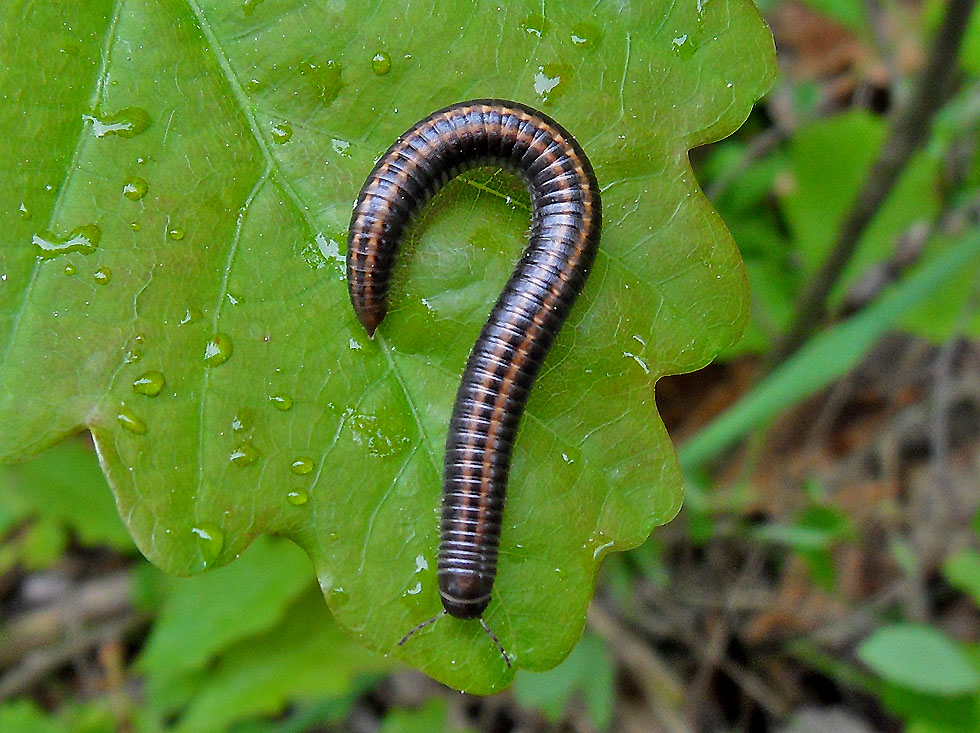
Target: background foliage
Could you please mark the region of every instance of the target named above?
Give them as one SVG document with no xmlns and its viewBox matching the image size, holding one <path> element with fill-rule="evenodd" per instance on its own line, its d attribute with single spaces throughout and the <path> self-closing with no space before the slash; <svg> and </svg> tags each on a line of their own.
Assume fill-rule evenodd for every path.
<svg viewBox="0 0 980 733">
<path fill-rule="evenodd" d="M 343 292 L 334 261 L 357 180 L 392 136 L 451 92 L 452 82 L 417 94 L 415 108 L 388 113 L 367 139 L 354 133 L 391 92 L 411 86 L 392 37 L 349 34 L 358 64 L 336 68 L 305 55 L 322 37 L 286 49 L 231 30 L 234 22 L 282 35 L 274 0 L 247 1 L 222 15 L 208 4 L 175 5 L 183 22 L 164 22 L 165 8 L 120 14 L 102 101 L 75 78 L 104 59 L 103 35 L 83 33 L 83 18 L 30 41 L 33 92 L 58 83 L 58 103 L 27 119 L 22 98 L 0 107 L 0 123 L 31 145 L 5 145 L 4 221 L 19 249 L 0 249 L 6 284 L 30 270 L 36 253 L 21 248 L 46 226 L 41 245 L 74 238 L 75 253 L 43 261 L 46 312 L 26 310 L 25 334 L 22 376 L 3 387 L 7 455 L 26 453 L 83 422 L 110 431 L 119 457 L 172 418 L 148 418 L 165 400 L 132 390 L 138 377 L 158 369 L 187 403 L 214 401 L 214 484 L 169 504 L 165 466 L 195 464 L 195 446 L 131 455 L 161 477 L 154 498 L 120 495 L 124 514 L 146 553 L 168 568 L 188 570 L 238 560 L 193 578 L 165 576 L 141 559 L 111 500 L 87 438 L 75 438 L 0 473 L 0 698 L 0 730 L 515 730 L 960 730 L 980 726 L 980 545 L 977 538 L 980 351 L 977 347 L 980 184 L 980 14 L 974 11 L 926 140 L 904 160 L 896 183 L 860 234 L 854 254 L 826 294 L 828 318 L 789 360 L 777 357 L 801 298 L 818 273 L 916 87 L 947 9 L 947 2 L 758 2 L 777 38 L 781 76 L 738 135 L 690 154 L 697 181 L 652 171 L 667 187 L 612 189 L 612 247 L 625 246 L 667 202 L 703 187 L 743 253 L 753 297 L 747 335 L 707 371 L 659 382 L 657 400 L 686 472 L 685 506 L 679 517 L 642 546 L 606 560 L 585 635 L 565 661 L 547 673 L 519 671 L 509 691 L 492 697 L 460 696 L 359 645 L 331 620 L 306 553 L 287 540 L 266 536 L 241 549 L 259 525 L 291 535 L 308 550 L 316 543 L 299 517 L 325 518 L 316 498 L 327 474 L 289 471 L 301 452 L 271 453 L 276 430 L 295 449 L 315 406 L 304 390 L 325 389 L 323 365 L 253 377 L 232 370 L 272 339 L 291 358 L 318 358 L 309 345 L 343 331 L 344 357 L 370 359 L 345 310 L 316 321 L 305 315 L 316 292 Z M 516 250 L 491 230 L 522 227 L 527 215 L 511 182 L 490 174 L 448 190 L 445 215 L 434 209 L 408 258 L 389 346 L 417 363 L 426 328 L 477 328 L 495 276 L 505 277 Z M 565 28 L 586 41 L 563 56 L 513 73 L 525 83 L 560 107 L 603 94 L 623 63 L 622 31 L 569 10 L 517 11 L 507 6 L 507 47 L 559 53 Z M 735 127 L 737 112 L 714 128 L 697 119 L 627 121 L 622 144 L 597 103 L 577 115 L 611 182 L 653 141 L 676 152 L 683 172 L 686 148 Z M 412 416 L 380 409 L 392 396 L 384 381 L 350 424 L 350 445 L 380 461 L 422 449 Z M 659 68 L 735 74 L 670 28 L 670 43 L 647 50 L 632 32 L 629 53 L 640 99 Z M 597 363 L 662 372 L 702 363 L 727 340 L 722 335 L 681 360 L 651 360 L 670 345 L 645 338 L 650 354 L 612 347 Z M 248 495 L 239 476 L 268 475 L 268 493 L 247 517 L 218 522 L 225 490 Z M 487 64 L 463 53 L 471 37 L 446 16 L 428 53 L 448 64 Z M 225 365 L 149 362 L 164 354 L 206 354 L 219 312 L 234 353 Z M 305 270 L 293 294 L 265 291 L 298 274 L 262 257 L 262 241 L 292 240 Z M 144 501 L 185 521 L 184 539 L 171 545 L 129 511 Z M 138 78 L 142 99 L 184 101 L 172 119 L 154 109 L 146 126 L 126 98 Z M 190 266 L 188 244 L 210 243 L 208 278 L 175 286 Z M 452 392 L 445 362 L 466 352 L 469 338 L 440 353 L 435 392 Z M 549 415 L 576 383 L 558 370 L 554 395 L 537 403 Z M 219 87 L 244 63 L 268 71 L 230 91 Z M 484 248 L 440 252 L 461 227 Z M 94 210 L 102 230 L 97 252 L 83 255 Z M 680 309 L 666 333 L 682 334 L 699 312 Z M 225 283 L 226 240 L 246 243 Z M 435 446 L 447 397 L 436 396 L 431 420 Z M 20 318 L 8 288 L 0 291 L 0 315 Z M 111 20 L 114 8 L 96 3 L 79 14 Z M 717 231 L 705 208 L 689 232 Z M 153 65 L 176 68 L 175 76 L 145 80 Z M 541 476 L 566 475 L 567 463 L 536 467 Z M 166 328 L 138 325 L 141 315 L 166 316 Z M 68 159 L 79 173 L 58 193 Z M 0 88 L 23 82 L 5 65 Z M 644 295 L 616 302 L 651 310 Z M 210 109 L 218 127 L 200 124 L 200 110 Z M 316 431 L 341 424 L 339 407 Z M 158 271 L 149 251 L 173 257 Z M 664 494 L 661 519 L 672 513 L 674 498 Z M 601 275 L 593 304 L 612 286 Z M 715 303 L 719 322 L 737 306 Z M 396 31 L 415 41 L 408 16 Z M 690 3 L 716 13 L 725 3 Z M 406 619 L 384 632 L 399 637 Z M 211 305 L 191 308 L 197 292 Z M 219 222 L 201 212 L 227 210 Z M 579 337 L 565 347 L 586 352 Z"/>
</svg>

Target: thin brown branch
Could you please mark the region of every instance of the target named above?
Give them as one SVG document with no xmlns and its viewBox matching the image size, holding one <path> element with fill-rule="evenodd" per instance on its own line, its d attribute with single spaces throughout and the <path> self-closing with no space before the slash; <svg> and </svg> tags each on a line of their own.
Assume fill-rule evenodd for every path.
<svg viewBox="0 0 980 733">
<path fill-rule="evenodd" d="M 826 318 L 828 297 L 844 269 L 851 260 L 863 233 L 895 185 L 913 155 L 926 139 L 933 117 L 949 94 L 951 83 L 951 70 L 955 68 L 965 29 L 976 0 L 949 0 L 944 17 L 914 92 L 906 106 L 897 114 L 880 154 L 853 205 L 841 224 L 836 241 L 828 257 L 799 302 L 793 323 L 782 342 L 774 350 L 772 362 L 778 364 L 798 349 Z"/>
</svg>

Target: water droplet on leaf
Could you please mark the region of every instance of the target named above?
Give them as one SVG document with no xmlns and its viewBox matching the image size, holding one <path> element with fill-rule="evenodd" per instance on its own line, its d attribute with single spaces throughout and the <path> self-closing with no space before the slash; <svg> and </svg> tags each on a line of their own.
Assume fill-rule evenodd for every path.
<svg viewBox="0 0 980 733">
<path fill-rule="evenodd" d="M 123 195 L 128 199 L 132 201 L 138 201 L 145 197 L 148 191 L 148 184 L 146 180 L 137 176 L 133 176 L 124 181 L 123 191 Z"/>
<path fill-rule="evenodd" d="M 580 22 L 573 25 L 571 37 L 572 42 L 576 47 L 591 51 L 597 48 L 602 38 L 602 31 L 598 26 L 587 22 Z"/>
<path fill-rule="evenodd" d="M 130 138 L 142 132 L 150 125 L 151 119 L 147 111 L 139 107 L 128 107 L 121 110 L 114 115 L 106 117 L 102 117 L 97 114 L 91 115 L 83 115 L 83 119 L 92 123 L 92 131 L 98 139 L 113 135 L 125 138 Z"/>
<path fill-rule="evenodd" d="M 541 14 L 532 13 L 526 16 L 520 21 L 519 26 L 521 30 L 528 34 L 539 38 L 543 38 L 547 32 L 550 24 L 549 20 Z"/>
<path fill-rule="evenodd" d="M 86 224 L 73 229 L 66 238 L 62 238 L 49 232 L 41 232 L 33 236 L 32 242 L 38 249 L 38 256 L 47 259 L 71 252 L 78 252 L 85 255 L 90 254 L 96 250 L 101 239 L 101 229 L 95 224 Z"/>
<path fill-rule="evenodd" d="M 147 425 L 139 418 L 127 407 L 124 404 L 120 409 L 117 415 L 117 420 L 124 429 L 130 432 L 139 435 L 144 435 L 147 431 Z"/>
<path fill-rule="evenodd" d="M 193 527 L 191 531 L 196 539 L 199 550 L 206 566 L 218 558 L 223 547 L 224 539 L 224 533 L 221 528 L 214 524 L 209 522 L 203 522 L 198 525 Z"/>
<path fill-rule="evenodd" d="M 301 506 L 307 504 L 309 497 L 309 493 L 303 489 L 298 489 L 287 493 L 286 498 L 287 502 L 295 506 Z"/>
<path fill-rule="evenodd" d="M 387 75 L 391 68 L 391 57 L 387 52 L 381 51 L 372 56 L 372 69 L 375 74 L 379 76 Z"/>
<path fill-rule="evenodd" d="M 153 370 L 145 373 L 135 379 L 132 386 L 134 392 L 150 397 L 155 397 L 160 394 L 165 384 L 165 378 L 161 371 Z"/>
<path fill-rule="evenodd" d="M 260 451 L 249 441 L 245 441 L 234 449 L 228 458 L 233 464 L 243 467 L 250 465 L 257 461 L 261 455 Z"/>
<path fill-rule="evenodd" d="M 303 475 L 311 473 L 314 467 L 314 464 L 312 459 L 308 457 L 299 457 L 292 462 L 290 469 L 295 475 Z"/>
<path fill-rule="evenodd" d="M 185 235 L 183 228 L 175 226 L 169 228 L 167 233 L 171 240 L 179 241 L 183 239 Z"/>
<path fill-rule="evenodd" d="M 224 364 L 232 356 L 233 350 L 233 346 L 230 336 L 224 333 L 216 333 L 207 343 L 205 349 L 204 358 L 205 364 L 209 367 L 215 367 Z"/>
<path fill-rule="evenodd" d="M 106 285 L 111 281 L 112 273 L 111 269 L 107 267 L 101 267 L 96 270 L 93 276 L 97 284 L 102 285 Z"/>
<path fill-rule="evenodd" d="M 254 423 L 254 414 L 251 409 L 244 407 L 238 411 L 233 419 L 232 424 L 232 430 L 236 433 L 243 433 L 251 430 Z"/>
<path fill-rule="evenodd" d="M 202 312 L 196 308 L 187 308 L 178 325 L 181 326 L 200 320 L 203 316 Z"/>
<path fill-rule="evenodd" d="M 281 411 L 289 411 L 293 405 L 293 399 L 288 395 L 282 392 L 273 394 L 268 398 L 275 408 Z"/>
<path fill-rule="evenodd" d="M 274 123 L 271 127 L 272 138 L 274 143 L 283 144 L 289 141 L 293 133 L 291 126 L 284 122 L 280 123 Z"/>
</svg>

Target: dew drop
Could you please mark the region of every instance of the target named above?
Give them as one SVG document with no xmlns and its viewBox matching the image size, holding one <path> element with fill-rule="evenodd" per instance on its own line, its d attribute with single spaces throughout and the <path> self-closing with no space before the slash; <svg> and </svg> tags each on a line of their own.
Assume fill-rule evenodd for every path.
<svg viewBox="0 0 980 733">
<path fill-rule="evenodd" d="M 134 222 L 131 222 L 130 227 L 133 231 L 140 231 L 141 227 L 141 226 L 140 222 L 136 221 L 132 221 Z"/>
<path fill-rule="evenodd" d="M 202 312 L 196 308 L 186 308 L 184 314 L 177 325 L 182 326 L 200 320 L 203 316 Z"/>
<path fill-rule="evenodd" d="M 544 102 L 552 102 L 558 99 L 569 87 L 568 83 L 572 74 L 572 69 L 569 65 L 561 63 L 550 63 L 538 67 L 538 71 L 533 78 L 533 86 L 535 91 Z"/>
<path fill-rule="evenodd" d="M 183 239 L 185 235 L 183 228 L 175 226 L 169 228 L 167 233 L 170 239 L 175 241 L 179 241 Z"/>
<path fill-rule="evenodd" d="M 93 276 L 97 284 L 102 285 L 106 285 L 111 281 L 112 273 L 111 269 L 107 267 L 101 267 L 96 270 Z"/>
<path fill-rule="evenodd" d="M 312 459 L 308 457 L 300 457 L 291 462 L 290 470 L 297 475 L 303 475 L 311 473 L 314 467 L 314 464 Z"/>
<path fill-rule="evenodd" d="M 391 57 L 387 52 L 381 51 L 372 56 L 372 69 L 375 74 L 379 76 L 387 75 L 391 68 Z"/>
<path fill-rule="evenodd" d="M 133 363 L 139 361 L 142 357 L 142 351 L 134 348 L 127 352 L 126 357 L 125 355 L 124 363 L 128 364 Z"/>
<path fill-rule="evenodd" d="M 350 153 L 349 150 L 351 143 L 348 141 L 337 138 L 332 138 L 331 145 L 334 152 L 343 157 L 350 157 Z"/>
<path fill-rule="evenodd" d="M 279 392 L 274 394 L 269 397 L 269 400 L 275 408 L 283 412 L 288 411 L 293 407 L 293 399 L 287 394 Z"/>
<path fill-rule="evenodd" d="M 127 407 L 124 404 L 120 409 L 117 415 L 117 420 L 124 429 L 132 433 L 139 435 L 144 435 L 147 431 L 147 425 L 139 418 Z"/>
<path fill-rule="evenodd" d="M 245 441 L 235 448 L 229 456 L 229 460 L 234 464 L 238 466 L 243 467 L 253 464 L 258 460 L 261 455 L 260 451 L 249 441 Z"/>
<path fill-rule="evenodd" d="M 251 16 L 255 11 L 259 5 L 264 1 L 262 0 L 244 0 L 242 4 L 242 9 L 243 13 L 247 16 Z"/>
<path fill-rule="evenodd" d="M 32 217 L 31 213 L 24 202 L 22 202 L 18 209 L 21 219 L 28 220 Z"/>
<path fill-rule="evenodd" d="M 673 38 L 671 48 L 676 55 L 683 59 L 688 59 L 692 57 L 696 49 L 688 33 Z"/>
<path fill-rule="evenodd" d="M 273 123 L 271 127 L 271 131 L 273 142 L 277 144 L 283 144 L 287 142 L 291 139 L 293 132 L 291 126 L 287 123 L 284 122 L 280 123 Z"/>
<path fill-rule="evenodd" d="M 146 180 L 137 176 L 132 176 L 124 181 L 123 191 L 123 195 L 128 199 L 132 201 L 139 201 L 148 193 L 148 184 Z"/>
<path fill-rule="evenodd" d="M 298 490 L 291 491 L 287 493 L 286 498 L 287 502 L 294 506 L 301 506 L 306 504 L 309 499 L 309 493 L 303 489 L 296 489 Z"/>
<path fill-rule="evenodd" d="M 232 430 L 236 433 L 243 433 L 251 430 L 254 423 L 254 414 L 250 408 L 242 407 L 232 420 Z"/>
<path fill-rule="evenodd" d="M 41 258 L 48 259 L 71 252 L 78 252 L 85 255 L 90 254 L 96 250 L 101 239 L 101 231 L 96 224 L 86 224 L 73 229 L 67 237 L 63 238 L 49 232 L 41 232 L 34 235 L 32 239 L 32 244 L 38 248 L 38 254 Z"/>
<path fill-rule="evenodd" d="M 325 63 L 302 62 L 299 66 L 299 74 L 317 100 L 324 106 L 331 104 L 339 95 L 344 85 L 342 79 L 342 65 L 332 60 Z"/>
<path fill-rule="evenodd" d="M 68 276 L 72 276 L 72 275 L 76 274 L 76 266 L 71 263 L 69 263 L 64 266 L 64 274 Z"/>
<path fill-rule="evenodd" d="M 141 375 L 134 380 L 132 387 L 135 393 L 144 395 L 150 397 L 155 397 L 160 394 L 165 384 L 165 378 L 161 371 L 151 370 Z"/>
<path fill-rule="evenodd" d="M 224 541 L 224 532 L 215 524 L 208 522 L 202 522 L 194 527 L 190 530 L 196 539 L 198 547 L 204 561 L 205 566 L 208 565 L 218 558 L 222 549 Z"/>
<path fill-rule="evenodd" d="M 597 48 L 602 38 L 602 31 L 597 25 L 587 22 L 579 22 L 572 26 L 571 40 L 574 46 L 580 48 L 591 51 Z"/>
<path fill-rule="evenodd" d="M 547 18 L 540 14 L 533 13 L 526 16 L 520 21 L 519 26 L 521 30 L 528 34 L 539 38 L 543 38 L 547 32 L 550 24 Z"/>
<path fill-rule="evenodd" d="M 130 138 L 144 131 L 151 124 L 151 117 L 145 109 L 138 107 L 128 107 L 121 110 L 114 115 L 102 118 L 98 113 L 91 115 L 83 115 L 83 119 L 92 123 L 92 131 L 98 139 L 113 135 L 125 138 Z"/>
<path fill-rule="evenodd" d="M 230 336 L 224 333 L 216 333 L 209 340 L 206 345 L 204 355 L 205 364 L 209 367 L 215 367 L 224 364 L 232 356 L 233 350 L 233 346 Z"/>
</svg>

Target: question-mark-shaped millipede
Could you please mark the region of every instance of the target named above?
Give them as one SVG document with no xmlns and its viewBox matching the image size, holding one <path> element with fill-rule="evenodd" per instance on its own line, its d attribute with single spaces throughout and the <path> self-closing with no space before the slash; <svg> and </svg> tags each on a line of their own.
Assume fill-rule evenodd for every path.
<svg viewBox="0 0 980 733">
<path fill-rule="evenodd" d="M 506 100 L 483 99 L 454 104 L 431 114 L 403 134 L 378 161 L 358 195 L 350 225 L 346 263 L 349 294 L 357 317 L 372 337 L 386 313 L 396 253 L 409 221 L 443 184 L 463 171 L 477 166 L 498 165 L 518 172 L 529 190 L 533 222 L 529 242 L 472 349 L 457 394 L 446 441 L 440 541 L 437 565 L 443 612 L 411 629 L 399 644 L 446 613 L 459 619 L 479 619 L 510 667 L 510 659 L 481 616 L 489 604 L 495 575 L 504 501 L 514 438 L 535 378 L 553 341 L 585 283 L 598 247 L 601 224 L 600 194 L 592 166 L 577 141 L 555 121 L 528 106 Z"/>
</svg>

